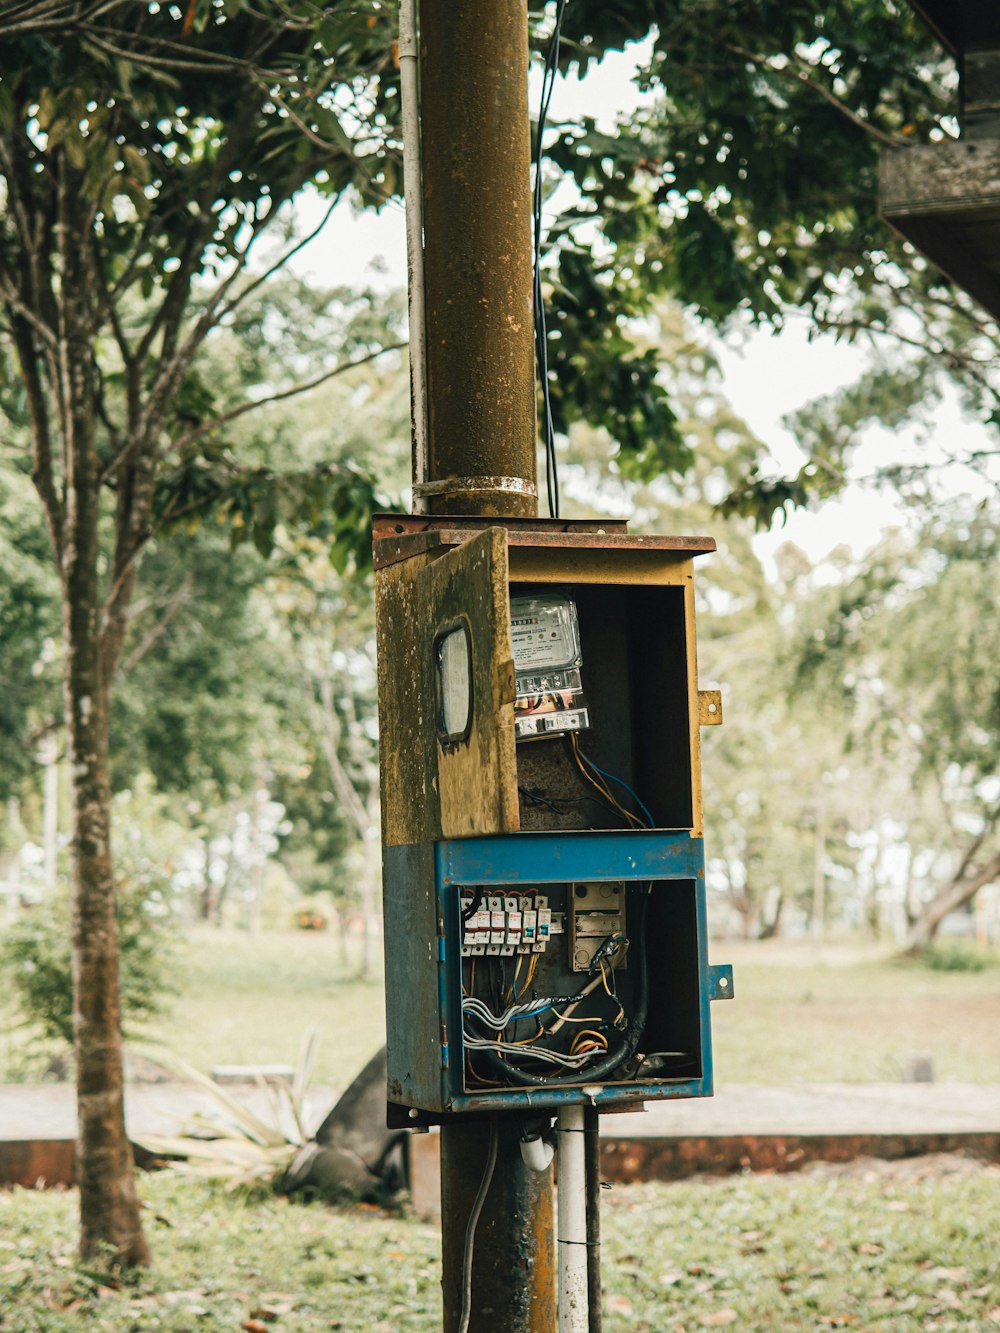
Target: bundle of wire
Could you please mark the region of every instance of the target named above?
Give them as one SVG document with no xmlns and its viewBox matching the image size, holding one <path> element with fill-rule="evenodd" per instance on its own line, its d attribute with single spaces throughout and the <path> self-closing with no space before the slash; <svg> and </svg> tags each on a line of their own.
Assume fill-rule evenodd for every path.
<svg viewBox="0 0 1000 1333">
<path fill-rule="evenodd" d="M 655 827 L 652 815 L 647 807 L 627 783 L 602 769 L 581 751 L 577 735 L 571 732 L 569 738 L 571 753 L 574 761 L 583 777 L 611 807 L 621 814 L 629 827 L 639 829 Z M 643 819 L 625 807 L 614 795 L 608 783 L 615 783 L 627 793 L 641 812 Z"/>
<path fill-rule="evenodd" d="M 615 1069 L 634 1051 L 646 1017 L 646 979 L 644 962 L 639 969 L 638 1023 L 629 1024 L 617 994 L 612 967 L 615 956 L 628 950 L 629 939 L 622 935 L 608 937 L 595 956 L 587 983 L 573 995 L 536 997 L 524 1002 L 513 1000 L 497 1013 L 480 997 L 467 993 L 462 1001 L 464 1043 L 467 1051 L 480 1053 L 505 1083 L 546 1084 L 550 1082 L 586 1081 Z M 593 1013 L 578 1018 L 573 1011 L 601 986 L 616 1010 L 609 1019 Z M 506 1035 L 510 1027 L 525 1019 L 534 1019 L 537 1028 L 532 1036 L 520 1040 Z M 569 1042 L 568 1049 L 561 1049 L 553 1043 L 562 1027 L 567 1024 L 583 1025 Z M 625 1033 L 620 1049 L 610 1052 L 609 1032 Z M 526 1064 L 537 1070 L 549 1066 L 545 1072 L 534 1073 Z"/>
</svg>

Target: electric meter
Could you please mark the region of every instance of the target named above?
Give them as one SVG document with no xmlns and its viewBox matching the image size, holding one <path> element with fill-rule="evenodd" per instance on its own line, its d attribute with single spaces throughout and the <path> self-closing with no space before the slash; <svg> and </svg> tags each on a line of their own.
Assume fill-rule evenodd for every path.
<svg viewBox="0 0 1000 1333">
<path fill-rule="evenodd" d="M 511 634 L 515 673 L 516 698 L 514 708 L 516 737 L 520 739 L 581 730 L 590 726 L 588 707 L 583 694 L 581 671 L 582 662 L 577 607 L 570 598 L 556 594 L 511 598 Z"/>
</svg>

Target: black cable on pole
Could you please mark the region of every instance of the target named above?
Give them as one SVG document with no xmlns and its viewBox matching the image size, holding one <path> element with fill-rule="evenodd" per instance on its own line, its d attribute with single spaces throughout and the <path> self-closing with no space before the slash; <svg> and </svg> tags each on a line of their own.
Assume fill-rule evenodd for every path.
<svg viewBox="0 0 1000 1333">
<path fill-rule="evenodd" d="M 462 1307 L 459 1325 L 459 1333 L 468 1333 L 472 1310 L 472 1276 L 475 1235 L 480 1215 L 493 1178 L 497 1159 L 499 1134 L 497 1116 L 490 1119 L 490 1137 L 484 1173 L 467 1222 L 462 1273 Z"/>
<path fill-rule="evenodd" d="M 600 1157 L 599 1112 L 597 1107 L 587 1103 L 583 1108 L 584 1116 L 585 1170 L 586 1182 L 586 1224 L 588 1283 L 588 1333 L 602 1333 L 602 1297 L 600 1231 Z"/>
<path fill-rule="evenodd" d="M 533 208 L 534 238 L 534 326 L 537 364 L 542 396 L 542 428 L 545 448 L 547 497 L 550 517 L 558 517 L 560 508 L 557 460 L 549 381 L 546 322 L 541 273 L 543 185 L 542 176 L 544 130 L 557 74 L 563 17 L 568 0 L 558 0 L 555 23 L 545 62 L 535 148 L 535 170 Z"/>
</svg>

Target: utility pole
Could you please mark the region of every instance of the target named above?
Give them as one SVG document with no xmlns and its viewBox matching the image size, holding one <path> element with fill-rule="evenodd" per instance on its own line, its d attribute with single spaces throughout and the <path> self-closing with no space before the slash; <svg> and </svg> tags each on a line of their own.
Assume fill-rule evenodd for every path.
<svg viewBox="0 0 1000 1333">
<path fill-rule="evenodd" d="M 528 32 L 526 0 L 420 0 L 420 29 L 427 421 L 425 476 L 415 476 L 415 503 L 433 513 L 530 517 L 537 514 L 529 112 L 527 94 Z M 555 1305 L 552 1174 L 528 1169 L 520 1153 L 522 1117 L 507 1114 L 496 1125 L 496 1165 L 476 1231 L 468 1333 L 554 1333 Z M 445 1123 L 441 1132 L 444 1331 L 460 1330 L 467 1226 L 490 1154 L 491 1127 L 486 1116 Z"/>
<path fill-rule="evenodd" d="M 526 0 L 420 0 L 424 250 L 428 403 L 427 476 L 417 490 L 430 512 L 525 517 L 537 514 L 529 112 L 527 94 L 528 40 Z"/>
</svg>

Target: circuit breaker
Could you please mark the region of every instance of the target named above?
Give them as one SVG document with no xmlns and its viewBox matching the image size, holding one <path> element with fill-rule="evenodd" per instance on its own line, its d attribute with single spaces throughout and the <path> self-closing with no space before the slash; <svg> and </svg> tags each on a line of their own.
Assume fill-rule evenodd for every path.
<svg viewBox="0 0 1000 1333">
<path fill-rule="evenodd" d="M 731 970 L 708 962 L 700 770 L 700 725 L 722 721 L 719 695 L 698 690 L 694 625 L 694 557 L 715 548 L 710 539 L 630 536 L 624 525 L 380 515 L 375 524 L 390 1115 L 394 1123 L 417 1123 L 478 1110 L 555 1107 L 582 1099 L 610 1109 L 659 1098 L 707 1095 L 713 1090 L 709 1002 L 733 995 Z"/>
</svg>

